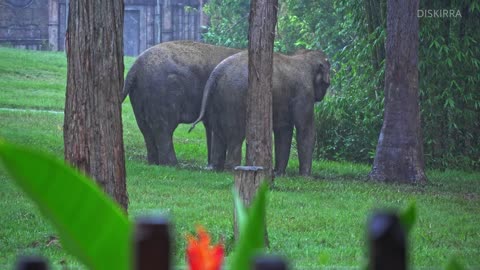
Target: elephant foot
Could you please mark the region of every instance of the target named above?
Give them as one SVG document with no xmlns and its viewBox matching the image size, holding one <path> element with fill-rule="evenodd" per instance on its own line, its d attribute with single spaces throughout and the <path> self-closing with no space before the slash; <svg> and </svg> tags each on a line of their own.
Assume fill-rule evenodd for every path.
<svg viewBox="0 0 480 270">
<path fill-rule="evenodd" d="M 300 176 L 309 177 L 311 176 L 311 172 L 309 171 L 301 171 L 300 174 Z"/>
<path fill-rule="evenodd" d="M 221 166 L 213 164 L 209 164 L 207 167 L 208 170 L 219 171 L 224 171 L 224 166 Z"/>
<path fill-rule="evenodd" d="M 240 164 L 235 165 L 229 164 L 227 165 L 225 165 L 225 170 L 232 171 L 234 171 L 237 166 L 240 166 Z"/>
<path fill-rule="evenodd" d="M 285 176 L 285 171 L 274 171 L 274 176 L 276 177 L 280 177 Z"/>
<path fill-rule="evenodd" d="M 160 160 L 156 159 L 147 158 L 147 163 L 150 165 L 159 165 L 159 161 Z"/>
<path fill-rule="evenodd" d="M 208 164 L 205 168 L 205 170 L 209 170 L 210 171 L 214 170 L 214 166 L 212 164 Z"/>
<path fill-rule="evenodd" d="M 159 165 L 164 166 L 176 166 L 178 165 L 178 161 L 176 160 L 174 161 L 161 161 L 157 164 Z"/>
</svg>

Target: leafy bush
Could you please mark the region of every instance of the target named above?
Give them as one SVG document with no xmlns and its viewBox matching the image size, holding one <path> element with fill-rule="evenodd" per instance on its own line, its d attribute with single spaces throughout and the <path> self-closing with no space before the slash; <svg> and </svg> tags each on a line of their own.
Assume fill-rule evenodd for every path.
<svg viewBox="0 0 480 270">
<path fill-rule="evenodd" d="M 248 25 L 249 5 L 250 1 L 246 0 L 211 0 L 204 6 L 204 11 L 209 17 L 210 21 L 210 25 L 207 32 L 203 34 L 203 39 L 208 43 L 230 47 L 241 48 L 246 48 L 248 45 Z"/>
</svg>

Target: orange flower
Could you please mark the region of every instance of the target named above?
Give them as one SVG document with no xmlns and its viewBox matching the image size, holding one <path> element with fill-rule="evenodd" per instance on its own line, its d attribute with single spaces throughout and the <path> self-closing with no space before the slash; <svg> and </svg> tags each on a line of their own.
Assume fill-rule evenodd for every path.
<svg viewBox="0 0 480 270">
<path fill-rule="evenodd" d="M 202 226 L 197 226 L 197 232 L 198 238 L 191 235 L 187 235 L 188 246 L 186 250 L 187 258 L 190 270 L 220 270 L 223 261 L 224 253 L 224 249 L 223 244 L 220 243 L 214 246 L 210 246 L 210 236 Z"/>
</svg>

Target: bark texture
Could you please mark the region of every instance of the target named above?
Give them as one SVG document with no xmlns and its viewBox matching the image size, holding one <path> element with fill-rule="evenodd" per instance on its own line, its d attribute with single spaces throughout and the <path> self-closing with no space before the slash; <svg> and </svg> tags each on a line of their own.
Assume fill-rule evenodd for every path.
<svg viewBox="0 0 480 270">
<path fill-rule="evenodd" d="M 264 172 L 262 167 L 248 166 L 239 166 L 235 168 L 234 181 L 235 190 L 236 190 L 245 207 L 249 207 L 255 196 L 258 188 L 264 180 L 265 176 Z M 235 240 L 239 240 L 239 226 L 237 218 L 237 213 L 234 209 L 234 236 Z M 267 240 L 267 237 L 264 238 Z"/>
<path fill-rule="evenodd" d="M 122 131 L 120 93 L 123 87 L 123 23 L 124 5 L 122 0 L 102 1 L 86 0 L 70 1 L 69 10 L 67 44 L 67 59 L 68 65 L 64 128 L 65 159 L 80 170 L 95 179 L 99 185 L 121 205 L 126 209 L 128 202 L 126 189 L 124 151 Z"/>
<path fill-rule="evenodd" d="M 419 24 L 417 16 L 419 1 L 415 0 L 402 1 L 396 0 L 388 0 L 387 7 L 387 28 L 385 86 L 385 104 L 384 119 L 378 143 L 372 171 L 369 176 L 374 180 L 390 182 L 423 183 L 427 181 L 424 172 L 423 143 L 420 116 L 418 79 L 418 48 L 419 44 L 418 35 Z"/>
<path fill-rule="evenodd" d="M 248 51 L 249 61 L 248 68 L 249 72 L 248 79 L 247 107 L 246 134 L 246 164 L 252 166 L 262 166 L 267 174 L 273 177 L 272 164 L 272 101 L 273 45 L 275 34 L 275 27 L 277 19 L 278 0 L 252 0 L 250 6 L 249 31 L 249 46 Z"/>
<path fill-rule="evenodd" d="M 235 189 L 239 196 L 245 207 L 249 208 L 256 195 L 258 189 L 262 182 L 266 180 L 266 176 L 265 172 L 262 167 L 252 166 L 238 166 L 235 168 L 234 183 Z M 234 238 L 237 242 L 240 236 L 239 231 L 239 226 L 238 221 L 237 212 L 234 208 Z M 269 244 L 268 233 L 266 223 L 266 216 L 264 216 L 264 228 L 262 229 L 264 233 L 264 245 L 269 248 Z M 273 183 L 269 182 L 270 186 Z"/>
</svg>

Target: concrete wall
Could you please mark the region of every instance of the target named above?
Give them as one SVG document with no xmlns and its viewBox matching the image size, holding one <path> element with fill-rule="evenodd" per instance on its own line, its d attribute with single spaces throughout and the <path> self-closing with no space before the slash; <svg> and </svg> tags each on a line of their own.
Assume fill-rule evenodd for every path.
<svg viewBox="0 0 480 270">
<path fill-rule="evenodd" d="M 202 6 L 205 0 L 125 0 L 124 47 L 126 55 L 137 55 L 154 45 L 166 41 L 186 39 L 195 40 L 201 40 L 201 25 L 205 24 L 207 20 L 202 11 Z M 64 50 L 65 34 L 67 26 L 68 0 L 0 0 L 0 44 L 6 44 L 21 48 L 36 49 Z"/>
<path fill-rule="evenodd" d="M 50 49 L 48 45 L 49 31 L 48 33 L 49 13 L 49 9 L 48 0 L 0 0 L 0 44 L 6 44 L 14 47 L 32 49 Z"/>
</svg>

